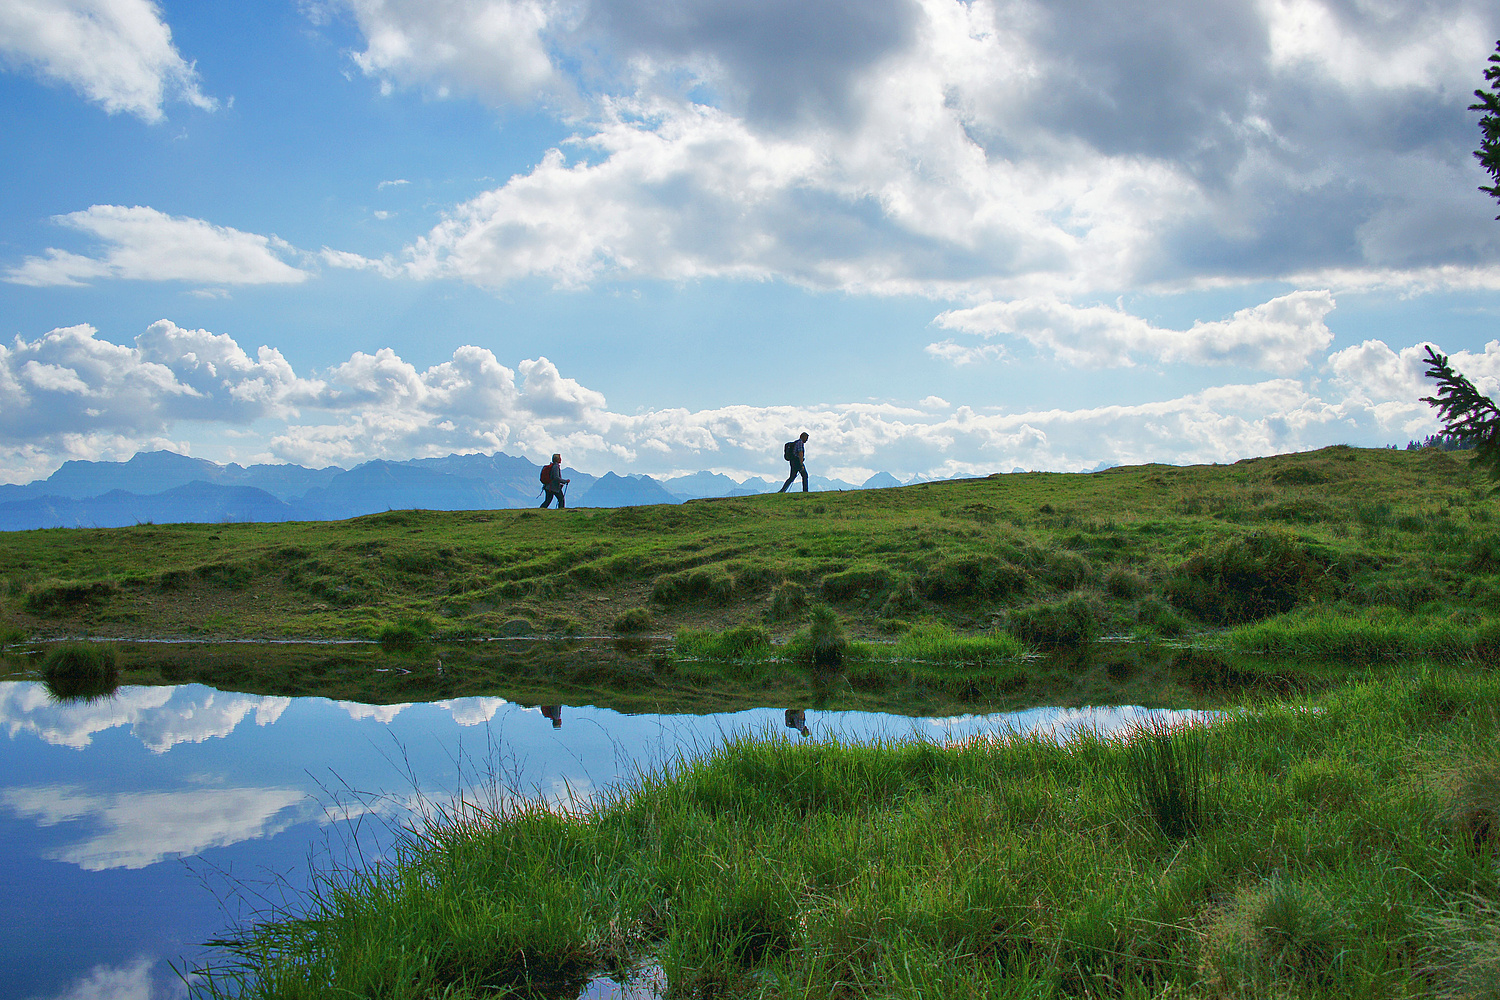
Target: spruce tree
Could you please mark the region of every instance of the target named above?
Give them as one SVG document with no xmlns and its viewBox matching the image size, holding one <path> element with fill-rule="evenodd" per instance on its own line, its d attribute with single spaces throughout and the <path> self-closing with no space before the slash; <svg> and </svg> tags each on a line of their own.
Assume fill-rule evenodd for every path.
<svg viewBox="0 0 1500 1000">
<path fill-rule="evenodd" d="M 1451 367 L 1447 356 L 1440 354 L 1430 344 L 1426 346 L 1428 371 L 1424 374 L 1439 384 L 1437 396 L 1422 397 L 1422 401 L 1437 407 L 1439 419 L 1444 423 L 1444 435 L 1476 449 L 1475 460 L 1493 480 L 1500 481 L 1500 410 L 1490 398 L 1480 393 L 1470 381 Z"/>
<path fill-rule="evenodd" d="M 1480 102 L 1470 106 L 1470 110 L 1486 112 L 1478 122 L 1482 136 L 1480 147 L 1474 154 L 1495 182 L 1494 186 L 1480 186 L 1480 189 L 1500 201 L 1500 42 L 1496 42 L 1496 53 L 1491 55 L 1488 60 L 1492 65 L 1484 72 L 1485 80 L 1491 84 L 1491 89 L 1487 91 L 1482 89 L 1474 92 Z"/>
</svg>

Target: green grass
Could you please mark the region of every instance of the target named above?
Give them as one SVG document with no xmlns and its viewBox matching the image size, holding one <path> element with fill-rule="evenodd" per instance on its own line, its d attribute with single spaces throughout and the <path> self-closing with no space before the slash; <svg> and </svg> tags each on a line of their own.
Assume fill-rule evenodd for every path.
<svg viewBox="0 0 1500 1000">
<path fill-rule="evenodd" d="M 1495 621 L 1456 621 L 1449 617 L 1410 616 L 1385 607 L 1356 613 L 1318 609 L 1296 612 L 1231 630 L 1226 636 L 1232 647 L 1242 651 L 1281 656 L 1319 657 L 1355 661 L 1421 657 L 1451 660 L 1492 655 L 1488 644 L 1495 643 Z"/>
<path fill-rule="evenodd" d="M 855 641 L 887 635 L 890 621 L 939 621 L 959 634 L 987 636 L 999 621 L 1027 643 L 1077 649 L 1098 635 L 1192 635 L 1318 607 L 1356 614 L 1378 610 L 1431 619 L 1500 603 L 1500 543 L 1484 478 L 1473 473 L 1467 454 L 1338 447 L 1218 466 L 1120 468 L 1092 474 L 1023 474 L 815 496 L 762 496 L 541 517 L 534 511 L 392 512 L 339 522 L 140 526 L 0 533 L 0 617 L 32 636 L 371 638 L 404 615 L 432 620 L 437 640 L 499 636 L 511 622 L 569 622 L 577 634 L 604 635 L 631 609 L 647 609 L 659 633 L 755 621 L 783 642 L 801 629 L 814 602 L 830 603 Z"/>
<path fill-rule="evenodd" d="M 974 739 L 951 747 L 911 741 L 862 746 L 748 735 L 639 779 L 583 810 L 564 813 L 533 803 L 458 809 L 415 832 L 393 860 L 365 869 L 322 872 L 308 901 L 243 928 L 199 992 L 270 998 L 321 995 L 473 997 L 517 985 L 572 989 L 589 971 L 659 961 L 675 996 L 1221 997 L 1393 998 L 1492 988 L 1500 885 L 1492 834 L 1476 839 L 1473 803 L 1494 803 L 1500 678 L 1484 673 L 1420 670 L 1293 703 L 1234 713 L 1213 725 L 1056 744 L 1047 738 Z"/>
</svg>

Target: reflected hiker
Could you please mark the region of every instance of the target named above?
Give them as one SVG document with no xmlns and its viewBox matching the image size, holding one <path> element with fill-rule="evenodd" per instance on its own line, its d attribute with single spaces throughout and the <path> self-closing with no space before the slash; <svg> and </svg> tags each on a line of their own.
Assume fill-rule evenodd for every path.
<svg viewBox="0 0 1500 1000">
<path fill-rule="evenodd" d="M 778 492 L 786 492 L 800 473 L 802 483 L 802 491 L 807 493 L 809 488 L 807 471 L 804 463 L 805 455 L 805 445 L 810 435 L 804 431 L 798 439 L 787 442 L 784 446 L 784 457 L 790 464 L 790 473 L 786 481 Z"/>
<path fill-rule="evenodd" d="M 540 477 L 546 496 L 540 508 L 548 508 L 555 497 L 558 504 L 558 509 L 565 509 L 565 489 L 570 480 L 562 477 L 562 466 L 560 454 L 553 454 L 552 463 L 542 468 Z"/>
<path fill-rule="evenodd" d="M 805 709 L 790 709 L 785 709 L 785 727 L 798 730 L 803 737 L 810 736 L 810 730 L 806 723 Z"/>
<path fill-rule="evenodd" d="M 562 705 L 542 705 L 540 708 L 541 713 L 552 722 L 552 728 L 557 729 L 562 728 Z"/>
</svg>

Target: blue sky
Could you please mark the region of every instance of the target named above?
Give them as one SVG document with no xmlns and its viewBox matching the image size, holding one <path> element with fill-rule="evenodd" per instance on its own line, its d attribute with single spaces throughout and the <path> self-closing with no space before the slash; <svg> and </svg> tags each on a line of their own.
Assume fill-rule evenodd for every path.
<svg viewBox="0 0 1500 1000">
<path fill-rule="evenodd" d="M 214 5 L 138 0 L 8 0 L 0 9 L 0 172 L 0 481 L 31 481 L 71 458 L 116 459 L 163 447 L 219 461 L 338 464 L 495 450 L 541 458 L 557 450 L 586 472 L 780 474 L 780 442 L 806 428 L 812 471 L 855 481 L 882 469 L 903 478 L 1145 462 L 1213 462 L 1338 443 L 1397 444 L 1436 428 L 1421 397 L 1421 345 L 1433 341 L 1486 389 L 1500 388 L 1500 223 L 1472 151 L 1479 137 L 1471 97 L 1500 31 L 1500 12 L 1484 2 L 1189 2 L 845 0 L 813 5 L 782 0 L 295 0 Z"/>
</svg>

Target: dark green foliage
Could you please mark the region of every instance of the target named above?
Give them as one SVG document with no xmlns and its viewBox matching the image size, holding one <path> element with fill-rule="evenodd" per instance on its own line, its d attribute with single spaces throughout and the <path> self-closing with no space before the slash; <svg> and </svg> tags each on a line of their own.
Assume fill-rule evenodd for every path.
<svg viewBox="0 0 1500 1000">
<path fill-rule="evenodd" d="M 1136 615 L 1138 625 L 1147 632 L 1165 638 L 1176 638 L 1187 632 L 1187 624 L 1168 604 L 1155 598 L 1148 598 L 1139 604 Z"/>
<path fill-rule="evenodd" d="M 44 684 L 53 697 L 62 701 L 91 700 L 112 695 L 118 686 L 119 668 L 119 650 L 111 644 L 89 643 L 65 643 L 51 650 L 44 661 L 42 669 Z"/>
<path fill-rule="evenodd" d="M 26 610 L 43 615 L 63 613 L 102 603 L 115 595 L 118 587 L 111 581 L 65 581 L 51 580 L 28 587 L 22 603 Z"/>
<path fill-rule="evenodd" d="M 1171 602 L 1202 619 L 1221 625 L 1252 621 L 1291 610 L 1300 600 L 1328 593 L 1332 585 L 1327 566 L 1319 561 L 1307 545 L 1279 532 L 1254 532 L 1192 557 L 1181 564 L 1163 589 Z"/>
<path fill-rule="evenodd" d="M 1443 421 L 1445 434 L 1465 443 L 1471 443 L 1475 449 L 1474 462 L 1494 480 L 1500 480 L 1500 411 L 1492 400 L 1480 393 L 1469 380 L 1450 366 L 1447 357 L 1436 352 L 1432 345 L 1426 345 L 1428 370 L 1424 374 L 1439 384 L 1437 396 L 1421 398 L 1438 409 L 1438 418 Z"/>
<path fill-rule="evenodd" d="M 821 587 L 824 597 L 829 600 L 847 600 L 862 596 L 872 596 L 886 589 L 892 581 L 892 574 L 883 566 L 873 565 L 855 567 L 839 573 L 831 574 L 823 579 Z"/>
<path fill-rule="evenodd" d="M 654 619 L 649 609 L 641 607 L 635 607 L 627 610 L 616 617 L 614 621 L 614 629 L 616 633 L 624 635 L 637 634 L 649 631 L 654 626 Z"/>
<path fill-rule="evenodd" d="M 1490 90 L 1481 89 L 1474 91 L 1479 103 L 1472 105 L 1468 109 L 1485 112 L 1478 123 L 1481 133 L 1480 148 L 1473 153 L 1495 182 L 1494 186 L 1480 186 L 1480 190 L 1500 201 L 1500 42 L 1496 42 L 1496 53 L 1489 57 L 1490 66 L 1484 71 L 1484 79 L 1492 85 Z"/>
<path fill-rule="evenodd" d="M 682 571 L 657 577 L 653 585 L 652 600 L 667 606 L 697 601 L 713 604 L 727 604 L 734 596 L 734 580 L 723 567 L 714 566 Z"/>
<path fill-rule="evenodd" d="M 924 595 L 935 601 L 1006 597 L 1024 591 L 1029 581 L 1027 572 L 993 555 L 962 555 L 942 559 L 932 565 L 920 579 L 919 586 Z"/>
<path fill-rule="evenodd" d="M 1037 604 L 1009 611 L 1005 619 L 1005 630 L 1026 644 L 1045 650 L 1082 648 L 1098 638 L 1102 629 L 1100 615 L 1092 602 L 1080 595 L 1073 595 L 1061 601 Z"/>
</svg>

